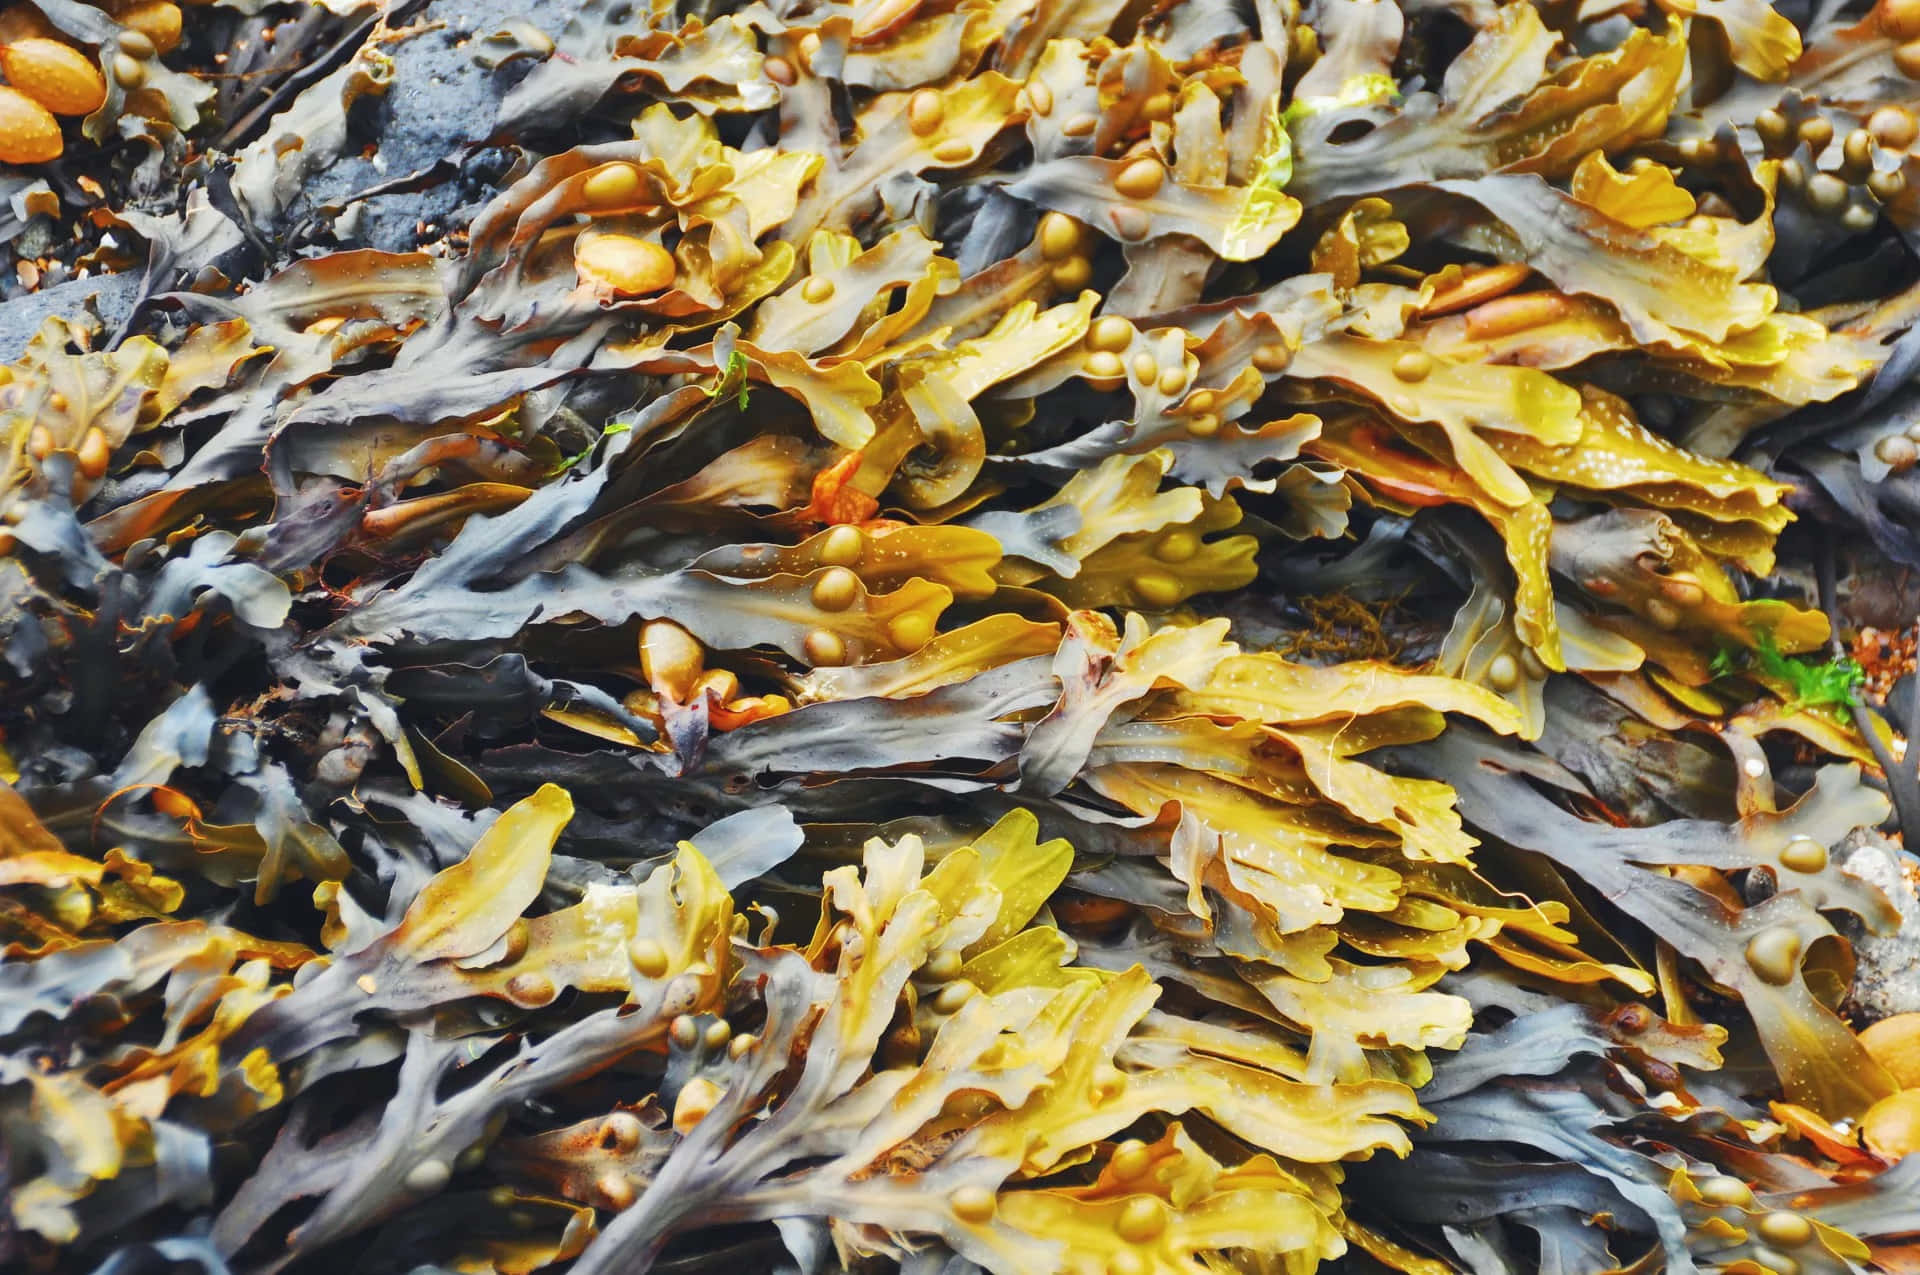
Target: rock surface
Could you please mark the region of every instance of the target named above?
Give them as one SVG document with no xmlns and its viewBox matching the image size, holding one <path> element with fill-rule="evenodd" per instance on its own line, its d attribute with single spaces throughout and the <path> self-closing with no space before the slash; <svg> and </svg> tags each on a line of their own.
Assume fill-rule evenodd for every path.
<svg viewBox="0 0 1920 1275">
<path fill-rule="evenodd" d="M 79 317 L 91 299 L 104 326 L 111 332 L 127 317 L 139 292 L 143 275 L 137 272 L 75 279 L 0 304 L 0 362 L 10 362 L 17 358 L 48 317 Z"/>
<path fill-rule="evenodd" d="M 1858 967 L 1851 1000 L 1866 1020 L 1875 1021 L 1898 1013 L 1920 1011 L 1920 860 L 1889 840 L 1868 829 L 1857 830 L 1840 849 L 1840 861 L 1844 870 L 1880 888 L 1901 914 L 1903 923 L 1898 931 L 1884 936 L 1868 933 L 1856 923 L 1850 923 L 1848 931 Z"/>
<path fill-rule="evenodd" d="M 285 220 L 294 225 L 316 208 L 352 204 L 359 218 L 348 236 L 354 245 L 406 252 L 463 225 L 493 191 L 467 155 L 490 137 L 502 95 L 524 72 L 526 63 L 490 71 L 475 60 L 476 41 L 517 18 L 537 17 L 541 26 L 556 30 L 580 7 L 578 0 L 433 0 L 416 21 L 421 32 L 391 46 L 395 77 L 384 97 L 367 103 L 355 133 L 370 143 L 365 151 L 347 154 L 311 177 Z M 408 177 L 425 177 L 441 164 L 446 169 L 406 189 Z M 376 194 L 362 194 L 385 187 L 400 187 Z"/>
</svg>

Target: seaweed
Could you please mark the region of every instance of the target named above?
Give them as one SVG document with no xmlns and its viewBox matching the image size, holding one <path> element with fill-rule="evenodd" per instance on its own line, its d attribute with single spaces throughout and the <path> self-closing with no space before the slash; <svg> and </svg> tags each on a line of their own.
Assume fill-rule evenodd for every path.
<svg viewBox="0 0 1920 1275">
<path fill-rule="evenodd" d="M 8 290 L 104 271 L 129 299 L 111 325 L 80 307 L 44 320 L 0 375 L 0 1265 L 35 1272 L 728 1271 L 1032 1275 L 1655 1270 L 1753 1275 L 1912 1269 L 1920 1074 L 1911 1022 L 1857 1014 L 1854 954 L 1900 938 L 1901 910 L 1852 849 L 1920 834 L 1919 719 L 1845 650 L 1867 613 L 1910 611 L 1920 440 L 1912 398 L 1920 9 L 1678 0 L 1648 6 L 1122 3 L 555 4 L 488 31 L 454 5 L 216 1 L 161 50 L 171 4 L 53 0 L 0 12 L 0 66 L 49 95 L 111 81 L 91 111 L 4 175 Z M 426 100 L 468 94 L 424 157 L 382 152 Z"/>
</svg>

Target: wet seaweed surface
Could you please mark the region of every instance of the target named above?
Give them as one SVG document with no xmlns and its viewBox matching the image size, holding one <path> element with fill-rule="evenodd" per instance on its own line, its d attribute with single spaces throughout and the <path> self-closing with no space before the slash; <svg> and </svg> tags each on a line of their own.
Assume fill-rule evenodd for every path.
<svg viewBox="0 0 1920 1275">
<path fill-rule="evenodd" d="M 1920 831 L 1914 619 L 1920 604 L 1920 5 L 1740 0 L 922 0 L 500 3 L 34 0 L 0 18 L 0 858 L 0 1268 L 57 1275 L 477 1272 L 1104 1275 L 1920 1271 L 1920 1013 L 1920 905 L 1905 844 Z"/>
</svg>

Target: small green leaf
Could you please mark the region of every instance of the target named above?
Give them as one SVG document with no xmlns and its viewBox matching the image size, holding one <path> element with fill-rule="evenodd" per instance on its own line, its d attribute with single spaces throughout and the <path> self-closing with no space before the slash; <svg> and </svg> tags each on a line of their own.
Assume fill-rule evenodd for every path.
<svg viewBox="0 0 1920 1275">
<path fill-rule="evenodd" d="M 555 477 L 568 471 L 591 453 L 598 442 L 610 437 L 632 431 L 631 421 L 616 420 L 608 424 L 603 428 L 600 438 L 580 451 L 562 461 L 549 471 L 548 477 Z"/>
<path fill-rule="evenodd" d="M 1709 668 L 1715 678 L 1729 676 L 1750 667 L 1763 677 L 1786 682 L 1791 689 L 1790 707 L 1851 707 L 1859 704 L 1859 692 L 1864 682 L 1865 672 L 1857 662 L 1843 656 L 1820 662 L 1782 655 L 1771 634 L 1763 632 L 1754 651 L 1736 653 L 1735 648 L 1724 647 L 1715 654 Z"/>
<path fill-rule="evenodd" d="M 717 399 L 729 395 L 737 395 L 737 407 L 744 411 L 750 404 L 749 362 L 745 355 L 737 350 L 729 354 L 727 363 L 716 384 L 705 391 L 710 398 Z"/>
</svg>

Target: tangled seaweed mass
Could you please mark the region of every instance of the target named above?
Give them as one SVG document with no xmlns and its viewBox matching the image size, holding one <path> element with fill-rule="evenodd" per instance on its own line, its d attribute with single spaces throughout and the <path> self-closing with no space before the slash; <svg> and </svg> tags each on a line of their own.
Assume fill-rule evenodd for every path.
<svg viewBox="0 0 1920 1275">
<path fill-rule="evenodd" d="M 1715 1272 L 1784 1275 L 1919 1269 L 1920 979 L 1863 989 L 1868 953 L 1900 944 L 1906 837 L 1920 835 L 1912 638 L 1920 557 L 1920 3 L 1486 0 L 913 0 L 557 3 L 460 31 L 437 4 L 115 3 L 39 0 L 0 13 L 0 183 L 14 307 L 62 276 L 137 282 L 125 314 L 54 313 L 0 383 L 0 1266 L 15 1272 L 905 1272 L 911 1275 Z M 333 202 L 307 188 L 425 100 L 405 58 L 448 50 L 491 103 L 457 145 Z M 439 197 L 399 248 L 379 200 Z"/>
</svg>

